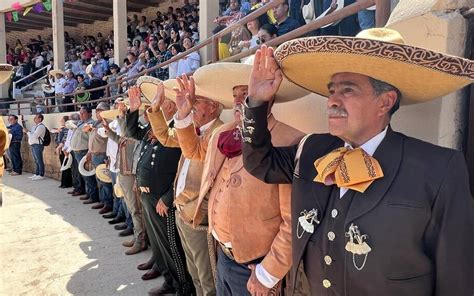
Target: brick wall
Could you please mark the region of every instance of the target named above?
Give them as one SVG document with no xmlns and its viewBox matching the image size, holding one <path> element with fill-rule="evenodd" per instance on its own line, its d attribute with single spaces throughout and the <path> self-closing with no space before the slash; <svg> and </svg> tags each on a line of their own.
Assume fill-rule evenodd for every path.
<svg viewBox="0 0 474 296">
<path fill-rule="evenodd" d="M 79 41 L 84 35 L 92 35 L 96 36 L 99 31 L 105 37 L 108 35 L 109 31 L 113 30 L 113 20 L 111 16 L 108 21 L 96 21 L 91 24 L 80 24 L 76 27 L 71 27 L 65 26 L 65 31 L 68 32 L 69 36 Z M 21 40 L 22 44 L 27 44 L 31 38 L 35 38 L 39 35 L 41 35 L 44 41 L 48 36 L 52 34 L 52 28 L 45 28 L 42 30 L 29 30 L 25 32 L 17 32 L 13 31 L 6 33 L 6 40 L 8 45 L 14 46 L 17 39 Z M 127 16 L 131 17 L 136 13 L 139 17 L 143 15 L 147 16 L 147 21 L 153 20 L 156 16 L 156 10 L 166 11 L 169 6 L 178 7 L 182 6 L 182 1 L 178 0 L 169 0 L 159 6 L 153 6 L 143 9 L 141 13 L 129 12 Z"/>
</svg>

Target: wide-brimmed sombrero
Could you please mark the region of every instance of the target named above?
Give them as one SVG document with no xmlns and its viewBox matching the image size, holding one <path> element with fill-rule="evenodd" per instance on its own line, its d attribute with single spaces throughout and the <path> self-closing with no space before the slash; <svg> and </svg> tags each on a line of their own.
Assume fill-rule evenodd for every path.
<svg viewBox="0 0 474 296">
<path fill-rule="evenodd" d="M 71 168 L 73 161 L 72 155 L 70 154 L 68 154 L 68 155 L 64 157 L 60 170 L 60 171 L 64 171 L 70 168 Z"/>
<path fill-rule="evenodd" d="M 56 76 L 60 74 L 61 75 L 65 76 L 66 73 L 63 70 L 57 69 L 53 70 L 50 70 L 49 75 L 56 77 Z"/>
<path fill-rule="evenodd" d="M 137 81 L 136 85 L 139 87 L 142 94 L 144 98 L 149 102 L 146 103 L 152 103 L 154 99 L 156 93 L 157 85 L 162 82 L 160 79 L 150 76 L 141 76 Z M 167 88 L 165 85 L 165 97 L 171 98 L 170 99 L 175 96 L 175 94 L 172 88 Z"/>
<path fill-rule="evenodd" d="M 42 84 L 41 87 L 43 92 L 50 94 L 50 93 L 54 93 L 55 90 L 54 87 L 53 87 L 48 84 Z"/>
<path fill-rule="evenodd" d="M 6 82 L 11 78 L 13 70 L 13 66 L 9 64 L 0 64 L 0 85 Z"/>
<path fill-rule="evenodd" d="M 68 129 L 73 129 L 77 128 L 77 125 L 75 124 L 75 120 L 69 120 L 65 122 L 65 127 Z"/>
<path fill-rule="evenodd" d="M 205 97 L 215 97 L 215 100 L 223 104 L 225 108 L 232 108 L 233 104 L 233 89 L 237 86 L 248 85 L 250 76 L 252 69 L 253 58 L 246 60 L 246 64 L 226 62 L 211 64 L 201 67 L 195 71 L 193 75 L 196 86 Z M 307 95 L 309 92 L 284 78 L 275 97 L 275 103 L 281 103 L 295 100 Z"/>
<path fill-rule="evenodd" d="M 104 119 L 113 121 L 119 117 L 120 113 L 118 109 L 109 109 L 111 110 L 106 110 L 101 112 L 100 116 Z"/>
<path fill-rule="evenodd" d="M 86 177 L 92 176 L 95 175 L 95 170 L 92 165 L 92 162 L 86 160 L 86 156 L 84 156 L 80 161 L 78 165 L 78 169 L 80 174 Z"/>
<path fill-rule="evenodd" d="M 96 167 L 95 172 L 97 179 L 105 183 L 112 183 L 111 175 L 109 170 L 106 166 L 106 164 L 101 164 Z"/>
<path fill-rule="evenodd" d="M 75 98 L 77 102 L 82 103 L 88 101 L 90 98 L 90 94 L 89 92 L 85 92 L 80 94 L 75 95 Z"/>
<path fill-rule="evenodd" d="M 327 86 L 332 76 L 337 73 L 347 72 L 365 75 L 392 85 L 400 90 L 402 95 L 401 104 L 406 105 L 424 102 L 448 94 L 473 82 L 474 78 L 474 62 L 470 60 L 433 51 L 405 44 L 401 35 L 396 31 L 385 28 L 375 28 L 362 31 L 356 37 L 322 36 L 296 39 L 284 43 L 275 50 L 275 57 L 286 77 L 291 81 L 313 92 L 327 97 L 329 94 Z"/>
<path fill-rule="evenodd" d="M 124 192 L 119 182 L 117 182 L 114 186 L 114 191 L 115 197 L 119 198 L 123 198 L 124 196 Z"/>
</svg>

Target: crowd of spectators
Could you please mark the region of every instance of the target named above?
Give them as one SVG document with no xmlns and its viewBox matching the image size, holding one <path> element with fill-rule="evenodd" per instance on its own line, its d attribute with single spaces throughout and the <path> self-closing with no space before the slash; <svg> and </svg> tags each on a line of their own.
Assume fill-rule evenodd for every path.
<svg viewBox="0 0 474 296">
<path fill-rule="evenodd" d="M 195 71 L 200 65 L 201 58 L 198 52 L 194 52 L 179 60 L 164 67 L 152 68 L 191 48 L 199 42 L 199 1 L 184 0 L 184 5 L 178 8 L 170 7 L 164 12 L 158 10 L 154 19 L 136 15 L 127 19 L 127 58 L 122 61 L 114 61 L 114 34 L 111 30 L 106 36 L 99 32 L 95 36 L 87 35 L 76 41 L 65 31 L 65 73 L 49 76 L 45 83 L 55 90 L 40 97 L 71 93 L 77 91 L 87 91 L 74 97 L 69 96 L 56 100 L 52 99 L 48 105 L 54 105 L 58 103 L 82 102 L 98 99 L 105 96 L 116 96 L 123 93 L 134 83 L 136 79 L 128 79 L 145 70 L 148 75 L 164 80 Z M 336 9 L 338 0 L 287 0 L 259 17 L 234 30 L 219 39 L 218 59 L 224 59 L 228 57 L 256 47 L 277 37 L 285 34 L 303 25 L 308 21 L 307 16 L 303 14 L 303 6 L 311 6 L 314 13 L 313 19 L 327 10 Z M 46 66 L 46 70 L 16 83 L 17 88 L 21 88 L 53 69 L 52 35 L 44 39 L 39 35 L 24 46 L 21 41 L 17 40 L 15 46 L 7 46 L 7 62 L 17 66 L 14 81 L 17 81 Z M 220 15 L 214 20 L 216 33 L 233 24 L 270 1 L 268 0 L 220 0 L 221 10 Z M 375 10 L 364 10 L 339 22 L 313 32 L 310 34 L 339 35 L 354 36 L 359 30 L 374 26 Z M 87 92 L 88 89 L 92 89 L 109 84 L 105 89 Z M 71 111 L 73 106 L 60 107 L 58 111 Z M 44 100 L 38 99 L 35 104 L 47 105 Z M 354 0 L 346 0 L 345 5 L 351 4 Z M 43 106 L 39 111 L 49 111 Z"/>
</svg>

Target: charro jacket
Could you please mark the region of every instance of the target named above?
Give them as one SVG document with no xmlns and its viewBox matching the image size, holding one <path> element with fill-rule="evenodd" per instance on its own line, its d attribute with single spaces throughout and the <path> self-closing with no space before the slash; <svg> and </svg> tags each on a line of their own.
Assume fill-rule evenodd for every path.
<svg viewBox="0 0 474 296">
<path fill-rule="evenodd" d="M 290 185 L 272 185 L 266 184 L 249 174 L 243 167 L 242 156 L 238 156 L 238 162 L 229 173 L 223 173 L 221 169 L 229 160 L 216 148 L 220 132 L 231 130 L 236 127 L 236 123 L 228 123 L 216 129 L 208 144 L 206 140 L 197 137 L 192 126 L 185 129 L 176 129 L 183 153 L 187 157 L 192 159 L 205 160 L 200 192 L 196 212 L 194 216 L 194 226 L 198 225 L 208 214 L 209 220 L 209 231 L 213 231 L 212 220 L 213 214 L 207 205 L 212 203 L 214 198 L 218 192 L 226 194 L 233 201 L 228 212 L 227 223 L 234 256 L 237 262 L 244 263 L 263 257 L 262 266 L 273 276 L 281 279 L 285 276 L 291 265 L 290 197 L 291 189 Z M 272 140 L 275 146 L 284 146 L 290 144 L 295 144 L 302 138 L 302 133 L 276 120 L 270 115 L 268 126 L 273 136 Z M 216 183 L 227 184 L 219 188 L 212 186 Z"/>
<path fill-rule="evenodd" d="M 303 262 L 310 286 L 312 295 L 382 295 L 387 296 L 410 295 L 417 296 L 440 295 L 472 295 L 474 291 L 474 257 L 472 253 L 474 226 L 474 206 L 468 183 L 466 164 L 461 153 L 424 142 L 393 131 L 389 127 L 385 137 L 378 147 L 373 156 L 381 165 L 385 177 L 374 181 L 364 193 L 349 191 L 349 196 L 341 198 L 333 192 L 338 188 L 313 181 L 317 174 L 314 164 L 315 160 L 344 145 L 344 141 L 328 134 L 313 134 L 297 145 L 275 148 L 271 141 L 271 134 L 266 127 L 266 112 L 268 104 L 253 108 L 246 108 L 246 128 L 252 128 L 254 132 L 245 134 L 248 139 L 243 147 L 244 165 L 251 174 L 268 183 L 292 183 L 292 194 L 293 272 Z M 350 240 L 350 225 L 357 225 L 362 235 L 368 235 L 362 238 L 371 248 L 367 256 L 353 256 L 347 249 L 346 245 Z M 302 224 L 299 220 L 303 213 L 314 209 L 318 214 L 313 224 L 314 231 L 302 231 Z M 319 226 L 334 222 L 343 217 L 341 231 L 321 232 L 326 228 Z M 342 202 L 350 202 L 345 212 L 331 206 Z M 316 270 L 314 266 L 324 266 Z M 324 255 L 317 258 L 314 254 Z M 321 250 L 329 252 L 325 254 Z"/>
<path fill-rule="evenodd" d="M 184 189 L 179 195 L 175 196 L 174 202 L 179 214 L 183 221 L 189 224 L 192 224 L 194 215 L 196 209 L 199 193 L 204 162 L 200 160 L 190 160 L 189 166 L 185 180 L 185 185 Z M 150 108 L 147 111 L 151 126 L 155 136 L 165 147 L 180 147 L 175 128 L 169 128 L 162 113 L 163 112 L 152 112 Z M 223 123 L 220 119 L 216 119 L 211 125 L 200 137 L 209 139 L 215 129 L 222 125 Z M 174 192 L 177 193 L 176 188 L 179 176 L 184 162 L 186 158 L 184 154 L 183 154 L 180 159 L 178 166 L 177 175 L 174 184 Z M 207 218 L 206 220 L 200 223 L 203 225 L 207 225 Z"/>
</svg>

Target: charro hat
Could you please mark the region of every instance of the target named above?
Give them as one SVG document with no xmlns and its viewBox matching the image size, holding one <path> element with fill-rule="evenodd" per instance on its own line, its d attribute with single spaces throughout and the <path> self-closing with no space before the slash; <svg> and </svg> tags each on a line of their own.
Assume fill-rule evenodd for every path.
<svg viewBox="0 0 474 296">
<path fill-rule="evenodd" d="M 198 90 L 206 97 L 215 97 L 215 100 L 223 104 L 225 108 L 230 109 L 233 107 L 233 89 L 237 86 L 244 85 L 248 85 L 253 65 L 247 64 L 226 62 L 204 65 L 196 70 L 193 75 L 196 86 L 196 90 Z M 275 103 L 279 103 L 286 102 L 298 99 L 308 94 L 308 92 L 295 84 L 290 82 L 284 78 L 275 97 Z M 253 59 L 252 57 L 245 62 L 253 63 Z"/>
<path fill-rule="evenodd" d="M 58 69 L 54 70 L 50 70 L 49 75 L 51 75 L 55 77 L 60 74 L 61 75 L 65 76 L 66 73 L 62 70 Z"/>
<path fill-rule="evenodd" d="M 6 82 L 11 78 L 13 70 L 13 66 L 8 64 L 0 64 L 0 85 Z"/>
<path fill-rule="evenodd" d="M 141 92 L 143 96 L 147 101 L 148 105 L 150 102 L 151 104 L 154 99 L 156 93 L 157 85 L 162 82 L 160 79 L 150 76 L 142 76 L 140 77 L 139 77 L 136 84 L 140 89 Z M 171 97 L 175 97 L 175 93 L 172 88 L 167 88 L 165 85 L 165 97 L 172 99 Z"/>
<path fill-rule="evenodd" d="M 109 104 L 108 104 L 105 102 L 101 102 L 97 105 L 96 110 L 101 110 L 103 111 L 110 110 L 110 108 Z"/>
<path fill-rule="evenodd" d="M 112 183 L 112 181 L 109 169 L 106 166 L 106 164 L 101 164 L 96 167 L 95 172 L 97 179 L 98 179 L 102 182 L 107 183 Z"/>
<path fill-rule="evenodd" d="M 73 161 L 72 155 L 70 154 L 68 154 L 63 160 L 60 170 L 60 171 L 64 171 L 70 168 L 71 168 Z"/>
<path fill-rule="evenodd" d="M 80 174 L 86 177 L 87 177 L 95 175 L 95 170 L 92 165 L 92 162 L 86 160 L 86 156 L 84 156 L 80 161 L 78 165 L 78 169 Z"/>
<path fill-rule="evenodd" d="M 53 87 L 48 84 L 42 84 L 41 87 L 43 92 L 50 94 L 50 93 L 54 93 L 55 90 L 54 87 Z"/>
<path fill-rule="evenodd" d="M 375 28 L 362 31 L 355 37 L 329 36 L 322 36 L 296 39 L 284 43 L 275 50 L 275 57 L 286 77 L 291 81 L 310 91 L 325 96 L 329 96 L 327 85 L 334 74 L 345 72 L 362 74 L 387 83 L 399 89 L 402 95 L 401 104 L 405 105 L 425 102 L 450 93 L 473 82 L 474 78 L 474 62 L 470 60 L 437 52 L 430 50 L 405 44 L 403 38 L 397 31 L 385 28 Z"/>
</svg>

